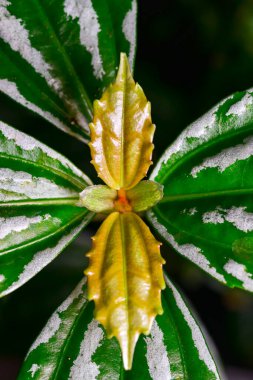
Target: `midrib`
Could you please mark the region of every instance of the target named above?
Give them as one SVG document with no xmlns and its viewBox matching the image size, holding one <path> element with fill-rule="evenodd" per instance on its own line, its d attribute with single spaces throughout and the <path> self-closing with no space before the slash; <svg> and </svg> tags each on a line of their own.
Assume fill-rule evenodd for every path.
<svg viewBox="0 0 253 380">
<path fill-rule="evenodd" d="M 253 188 L 250 188 L 246 189 L 238 189 L 230 190 L 214 191 L 203 193 L 183 194 L 164 196 L 164 198 L 159 202 L 162 203 L 168 203 L 173 202 L 193 200 L 195 199 L 200 200 L 208 198 L 213 198 L 223 196 L 237 196 L 244 195 L 253 194 Z"/>
</svg>

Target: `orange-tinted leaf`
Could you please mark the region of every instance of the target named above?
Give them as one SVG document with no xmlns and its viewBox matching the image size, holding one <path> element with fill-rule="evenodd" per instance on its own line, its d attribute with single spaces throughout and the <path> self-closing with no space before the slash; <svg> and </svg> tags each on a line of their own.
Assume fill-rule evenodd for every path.
<svg viewBox="0 0 253 380">
<path fill-rule="evenodd" d="M 155 128 L 151 120 L 151 107 L 145 96 L 143 91 L 139 85 L 134 82 L 129 67 L 126 55 L 121 53 L 121 59 L 116 81 L 106 89 L 101 99 L 94 102 L 94 119 L 92 124 L 90 124 L 91 134 L 91 140 L 90 145 L 92 160 L 100 178 L 110 187 L 117 190 L 121 188 L 126 189 L 134 187 L 146 174 L 150 166 L 153 148 L 152 140 Z"/>
<path fill-rule="evenodd" d="M 95 317 L 105 328 L 109 337 L 116 336 L 121 347 L 125 369 L 131 369 L 133 355 L 136 343 L 141 333 L 148 334 L 155 316 L 162 313 L 161 298 L 161 289 L 165 288 L 162 270 L 163 259 L 160 255 L 160 243 L 154 238 L 146 224 L 135 214 L 130 212 L 124 213 L 115 212 L 110 214 L 101 226 L 93 240 L 93 247 L 89 254 L 90 260 L 90 265 L 86 271 L 88 278 L 88 296 L 95 301 Z"/>
</svg>

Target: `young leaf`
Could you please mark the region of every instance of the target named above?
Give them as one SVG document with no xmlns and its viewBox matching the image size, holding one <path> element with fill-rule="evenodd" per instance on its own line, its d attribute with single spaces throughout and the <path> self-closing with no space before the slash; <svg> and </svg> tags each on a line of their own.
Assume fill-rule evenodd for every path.
<svg viewBox="0 0 253 380">
<path fill-rule="evenodd" d="M 151 160 L 153 148 L 152 140 L 155 128 L 151 121 L 150 104 L 147 100 L 140 86 L 134 82 L 131 74 L 126 55 L 121 53 L 120 65 L 116 80 L 113 84 L 108 87 L 101 99 L 94 102 L 94 117 L 93 122 L 90 126 L 91 132 L 91 141 L 89 144 L 91 151 L 92 161 L 99 176 L 109 187 L 117 190 L 121 188 L 125 189 L 129 189 L 135 186 L 146 174 L 151 164 Z"/>
<path fill-rule="evenodd" d="M 79 379 L 86 380 L 118 379 L 139 380 L 174 379 L 187 380 L 191 379 L 198 380 L 217 380 L 221 379 L 209 348 L 197 321 L 181 295 L 171 282 L 166 278 L 167 287 L 162 297 L 164 314 L 157 317 L 152 326 L 150 336 L 146 337 L 142 336 L 137 342 L 132 371 L 124 371 L 119 347 L 115 338 L 108 340 L 102 327 L 93 318 L 93 304 L 87 301 L 86 295 L 85 280 L 81 281 L 74 291 L 54 313 L 41 333 L 33 344 L 26 358 L 17 380 L 75 380 Z"/>
<path fill-rule="evenodd" d="M 116 336 L 121 346 L 125 370 L 131 368 L 134 349 L 140 333 L 148 334 L 155 316 L 162 313 L 161 300 L 161 290 L 164 286 L 162 270 L 163 259 L 160 255 L 160 243 L 156 241 L 149 229 L 141 219 L 134 213 L 122 213 L 114 212 L 109 215 L 102 225 L 93 239 L 93 246 L 91 251 L 88 255 L 91 264 L 85 272 L 88 277 L 88 296 L 95 301 L 95 317 L 105 328 L 109 337 Z"/>
<path fill-rule="evenodd" d="M 86 209 L 77 206 L 79 199 L 79 192 L 92 182 L 67 159 L 38 141 L 0 122 L 0 296 L 6 295 L 26 282 L 56 257 L 73 239 L 90 220 L 93 214 Z"/>
<path fill-rule="evenodd" d="M 163 186 L 153 181 L 146 180 L 140 182 L 133 188 L 132 188 L 126 192 L 126 196 L 130 203 L 133 211 L 138 212 L 146 211 L 148 209 L 152 207 L 156 204 L 162 199 L 163 195 Z"/>
<path fill-rule="evenodd" d="M 51 1 L 29 0 L 22 2 L 18 0 L 0 0 L 0 90 L 24 106 L 37 113 L 62 130 L 82 140 L 87 140 L 89 133 L 88 124 L 92 118 L 92 101 L 115 77 L 119 54 L 122 50 L 128 54 L 132 63 L 134 62 L 136 25 L 136 0 L 122 0 L 120 6 L 113 0 L 100 1 L 88 0 L 55 0 Z"/>
<path fill-rule="evenodd" d="M 154 171 L 151 178 L 164 185 L 164 198 L 149 214 L 150 221 L 164 239 L 183 255 L 221 282 L 232 287 L 239 287 L 253 292 L 253 204 L 252 200 L 253 188 L 253 91 L 249 91 L 237 93 L 224 100 L 205 115 L 186 129 L 164 154 Z"/>
<path fill-rule="evenodd" d="M 133 188 L 123 193 L 110 188 L 105 185 L 95 185 L 86 187 L 80 195 L 80 206 L 86 207 L 88 210 L 99 213 L 106 213 L 127 207 L 128 211 L 141 212 L 151 208 L 161 200 L 163 196 L 163 186 L 153 181 L 146 181 L 148 180 L 140 182 Z M 124 199 L 123 206 L 122 204 L 123 198 Z"/>
<path fill-rule="evenodd" d="M 117 197 L 117 190 L 112 189 L 105 185 L 92 185 L 94 186 L 89 186 L 83 190 L 83 191 L 80 195 L 80 205 L 87 208 L 91 211 L 98 213 L 109 212 L 113 211 L 114 207 L 114 202 Z"/>
</svg>

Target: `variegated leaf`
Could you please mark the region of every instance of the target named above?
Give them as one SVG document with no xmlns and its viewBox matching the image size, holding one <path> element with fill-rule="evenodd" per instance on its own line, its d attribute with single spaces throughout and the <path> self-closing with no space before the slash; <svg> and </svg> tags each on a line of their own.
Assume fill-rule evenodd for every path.
<svg viewBox="0 0 253 380">
<path fill-rule="evenodd" d="M 130 369 L 132 365 L 132 359 L 136 343 L 141 333 L 148 334 L 155 316 L 162 313 L 161 300 L 161 290 L 164 286 L 162 270 L 163 259 L 160 255 L 160 243 L 156 241 L 149 229 L 141 219 L 135 213 L 121 213 L 115 212 L 110 214 L 104 222 L 93 239 L 92 251 L 87 255 L 90 259 L 90 265 L 85 272 L 88 277 L 88 291 L 89 299 L 95 300 L 95 317 L 105 328 L 109 337 L 116 336 L 120 344 L 125 368 Z"/>
<path fill-rule="evenodd" d="M 0 296 L 6 295 L 22 285 L 37 273 L 58 255 L 73 239 L 89 221 L 93 215 L 86 209 L 77 205 L 79 201 L 79 193 L 92 182 L 67 159 L 38 141 L 0 122 Z"/>
<path fill-rule="evenodd" d="M 91 141 L 89 145 L 91 149 L 92 161 L 99 176 L 108 186 L 116 190 L 123 189 L 129 189 L 135 186 L 146 174 L 151 164 L 151 160 L 153 148 L 152 141 L 155 127 L 152 123 L 151 118 L 150 104 L 147 100 L 140 86 L 134 82 L 131 74 L 126 55 L 121 53 L 120 67 L 117 76 L 116 81 L 106 89 L 101 99 L 94 102 L 94 116 L 93 123 L 90 124 L 91 132 Z"/>
<path fill-rule="evenodd" d="M 92 117 L 92 101 L 115 77 L 120 52 L 124 51 L 128 54 L 132 64 L 134 63 L 136 30 L 136 0 L 122 0 L 120 6 L 113 0 L 100 1 L 90 0 L 27 0 L 23 2 L 16 0 L 0 0 L 0 90 L 24 106 L 37 113 L 62 130 L 82 140 L 87 140 L 89 135 L 88 124 Z"/>
<path fill-rule="evenodd" d="M 253 90 L 248 90 L 228 97 L 185 130 L 164 154 L 150 177 L 164 185 L 164 199 L 149 214 L 150 221 L 164 239 L 179 252 L 219 281 L 232 287 L 237 286 L 253 292 L 253 203 L 252 199 L 253 189 Z"/>
<path fill-rule="evenodd" d="M 93 318 L 93 304 L 87 302 L 85 284 L 84 279 L 73 292 L 54 313 L 41 333 L 31 347 L 17 380 L 120 380 L 124 379 L 133 380 L 170 380 L 174 379 L 187 380 L 191 379 L 198 380 L 220 380 L 221 378 L 211 352 L 199 325 L 184 299 L 175 286 L 166 278 L 167 287 L 162 297 L 164 314 L 157 317 L 153 323 L 150 336 L 146 337 L 142 336 L 137 342 L 132 371 L 124 371 L 119 346 L 115 338 L 108 340 L 102 327 Z"/>
</svg>

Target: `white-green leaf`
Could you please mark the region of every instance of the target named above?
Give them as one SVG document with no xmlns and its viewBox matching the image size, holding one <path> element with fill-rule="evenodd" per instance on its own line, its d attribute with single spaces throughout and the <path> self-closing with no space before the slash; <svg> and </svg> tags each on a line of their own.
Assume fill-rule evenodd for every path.
<svg viewBox="0 0 253 380">
<path fill-rule="evenodd" d="M 93 215 L 87 209 L 77 206 L 79 199 L 79 193 L 92 182 L 67 159 L 38 141 L 20 132 L 5 124 L 0 122 L 0 296 L 6 295 L 26 282 L 56 257 L 73 239 L 89 221 Z"/>
<path fill-rule="evenodd" d="M 125 379 L 132 380 L 217 380 L 221 379 L 212 355 L 199 325 L 180 293 L 172 283 L 166 278 L 167 287 L 163 295 L 164 314 L 157 317 L 153 324 L 150 336 L 143 336 L 137 344 L 132 371 L 124 371 L 119 347 L 115 338 L 108 340 L 102 327 L 93 318 L 93 304 L 86 299 L 85 278 L 74 291 L 54 313 L 41 333 L 33 344 L 26 358 L 17 380 L 121 380 Z"/>
<path fill-rule="evenodd" d="M 224 100 L 202 117 L 187 128 L 167 150 L 154 170 L 151 178 L 164 185 L 164 198 L 149 214 L 149 219 L 161 236 L 181 254 L 193 262 L 219 281 L 232 287 L 239 287 L 253 292 L 253 175 L 253 89 L 232 95 Z"/>
<path fill-rule="evenodd" d="M 119 4 L 114 0 L 54 0 L 50 1 L 44 0 L 0 0 L 0 90 L 24 106 L 37 113 L 62 130 L 82 140 L 87 140 L 89 133 L 88 124 L 92 117 L 92 102 L 110 82 L 114 79 L 121 50 L 129 55 L 130 63 L 134 63 L 136 24 L 136 0 L 124 0 Z"/>
</svg>

